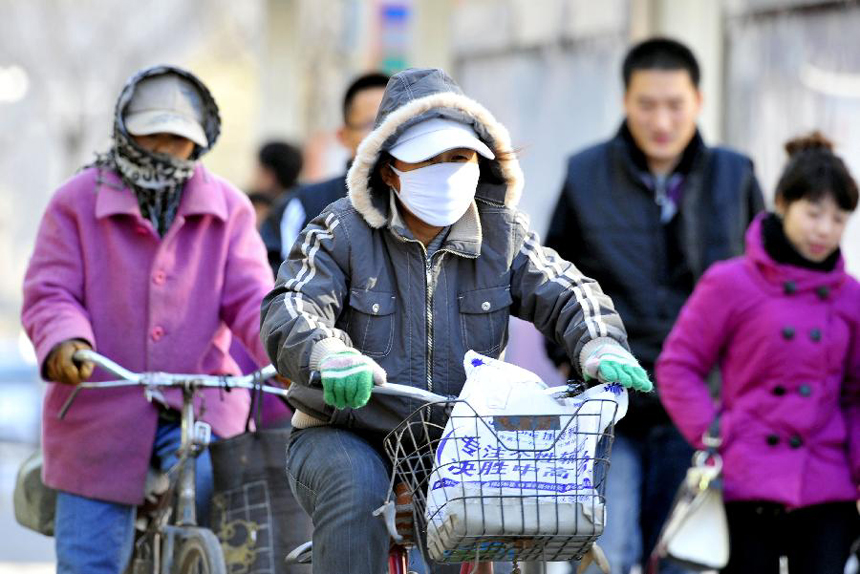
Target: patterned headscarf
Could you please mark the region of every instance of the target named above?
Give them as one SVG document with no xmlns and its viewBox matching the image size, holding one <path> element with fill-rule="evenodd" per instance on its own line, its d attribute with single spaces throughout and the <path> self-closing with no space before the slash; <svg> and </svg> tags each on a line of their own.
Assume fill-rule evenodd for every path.
<svg viewBox="0 0 860 574">
<path fill-rule="evenodd" d="M 184 185 L 193 175 L 197 160 L 213 146 L 220 132 L 220 119 L 217 104 L 206 86 L 195 76 L 186 70 L 170 66 L 155 66 L 139 72 L 129 80 L 121 93 L 116 106 L 112 148 L 105 154 L 99 155 L 93 165 L 113 170 L 122 178 L 126 186 L 135 193 L 142 216 L 150 221 L 160 236 L 164 236 L 175 218 L 181 199 Z M 163 74 L 176 74 L 191 82 L 198 89 L 204 106 L 203 125 L 209 144 L 206 148 L 196 146 L 190 159 L 183 160 L 164 154 L 151 152 L 138 145 L 126 130 L 124 123 L 124 112 L 134 93 L 137 84 L 144 79 Z"/>
</svg>

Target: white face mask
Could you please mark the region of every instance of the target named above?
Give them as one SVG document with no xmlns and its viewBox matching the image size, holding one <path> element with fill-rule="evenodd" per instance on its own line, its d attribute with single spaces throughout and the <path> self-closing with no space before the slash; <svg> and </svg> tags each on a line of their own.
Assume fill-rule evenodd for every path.
<svg viewBox="0 0 860 574">
<path fill-rule="evenodd" d="M 461 218 L 467 210 L 475 195 L 480 173 L 479 165 L 474 162 L 450 162 L 433 164 L 410 171 L 400 171 L 392 166 L 392 170 L 399 176 L 400 184 L 399 198 L 414 215 L 429 225 L 443 227 L 453 224 Z"/>
</svg>

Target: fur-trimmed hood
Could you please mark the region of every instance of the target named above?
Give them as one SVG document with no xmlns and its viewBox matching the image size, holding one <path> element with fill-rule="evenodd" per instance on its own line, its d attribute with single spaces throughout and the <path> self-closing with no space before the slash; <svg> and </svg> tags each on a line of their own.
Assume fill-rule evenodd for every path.
<svg viewBox="0 0 860 574">
<path fill-rule="evenodd" d="M 347 176 L 350 202 L 372 228 L 380 228 L 388 221 L 389 191 L 375 172 L 381 152 L 389 150 L 403 131 L 420 122 L 433 118 L 447 118 L 468 124 L 493 151 L 497 159 L 491 160 L 481 159 L 481 174 L 476 194 L 476 200 L 514 208 L 518 202 L 522 191 L 523 175 L 511 146 L 510 137 L 505 127 L 483 106 L 464 95 L 459 86 L 441 69 L 408 69 L 393 76 L 387 85 L 373 130 L 361 143 Z"/>
</svg>

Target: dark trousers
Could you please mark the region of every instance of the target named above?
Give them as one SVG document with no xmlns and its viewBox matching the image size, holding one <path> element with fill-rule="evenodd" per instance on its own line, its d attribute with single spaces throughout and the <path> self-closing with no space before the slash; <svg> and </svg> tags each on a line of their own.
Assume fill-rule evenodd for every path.
<svg viewBox="0 0 860 574">
<path fill-rule="evenodd" d="M 852 544 L 860 533 L 860 520 L 855 502 L 827 503 L 789 511 L 781 505 L 764 502 L 727 502 L 726 507 L 730 537 L 730 561 L 722 574 L 779 574 L 779 558 L 786 555 L 790 574 L 842 574 L 850 554 Z"/>
</svg>

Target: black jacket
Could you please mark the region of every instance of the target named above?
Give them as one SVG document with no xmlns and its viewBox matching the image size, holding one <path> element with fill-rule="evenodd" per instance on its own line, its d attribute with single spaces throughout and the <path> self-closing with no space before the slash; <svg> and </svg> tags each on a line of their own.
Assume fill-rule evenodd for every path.
<svg viewBox="0 0 860 574">
<path fill-rule="evenodd" d="M 287 207 L 292 200 L 296 199 L 301 202 L 305 215 L 304 220 L 296 231 L 297 235 L 330 204 L 347 195 L 346 173 L 331 179 L 302 186 L 281 196 L 272 208 L 267 218 L 261 227 L 260 232 L 267 249 L 269 262 L 276 277 L 283 258 L 283 247 L 281 233 L 282 223 Z"/>
<path fill-rule="evenodd" d="M 614 138 L 576 154 L 569 159 L 564 186 L 553 216 L 545 244 L 558 251 L 561 257 L 572 262 L 586 275 L 596 280 L 613 301 L 627 329 L 630 348 L 650 374 L 662 346 L 695 282 L 713 262 L 743 254 L 745 230 L 755 214 L 765 207 L 750 158 L 730 150 L 705 146 L 698 134 L 688 146 L 676 171 L 683 177 L 678 212 L 669 223 L 663 225 L 642 152 L 635 146 L 625 124 Z M 632 393 L 634 405 L 624 426 L 654 423 L 668 420 L 655 395 Z M 559 363 L 562 358 L 550 346 L 550 356 Z"/>
</svg>

